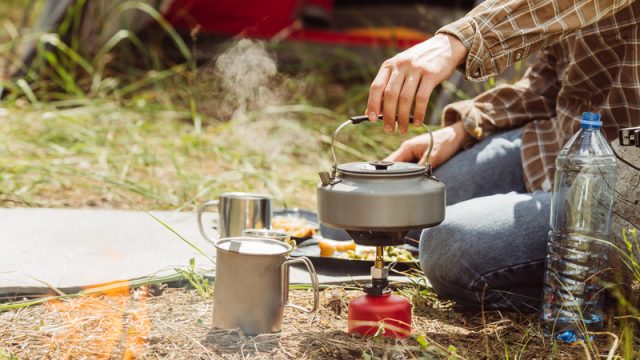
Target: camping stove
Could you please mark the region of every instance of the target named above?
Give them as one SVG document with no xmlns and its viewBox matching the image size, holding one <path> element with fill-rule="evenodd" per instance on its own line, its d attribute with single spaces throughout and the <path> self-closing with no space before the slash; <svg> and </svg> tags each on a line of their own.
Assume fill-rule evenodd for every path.
<svg viewBox="0 0 640 360">
<path fill-rule="evenodd" d="M 338 132 L 347 125 L 367 122 L 367 116 L 355 116 L 344 122 L 333 133 L 331 148 L 334 163 L 331 172 L 320 172 L 321 183 L 317 186 L 318 216 L 320 222 L 330 227 L 344 229 L 350 234 L 356 244 L 372 246 L 376 246 L 376 259 L 371 270 L 372 282 L 364 287 L 365 295 L 355 299 L 349 304 L 348 323 L 348 330 L 366 335 L 375 335 L 383 324 L 385 336 L 404 337 L 410 335 L 411 323 L 411 303 L 405 298 L 392 294 L 388 286 L 388 270 L 383 261 L 383 247 L 404 244 L 404 237 L 411 229 L 422 229 L 434 226 L 443 221 L 445 209 L 445 185 L 433 176 L 428 161 L 433 139 L 427 153 L 427 162 L 425 166 L 412 163 L 382 161 L 358 162 L 338 164 L 333 146 Z"/>
<path fill-rule="evenodd" d="M 383 335 L 389 337 L 405 337 L 411 334 L 411 303 L 406 298 L 392 294 L 388 284 L 388 268 L 383 261 L 383 246 L 377 246 L 374 265 L 371 269 L 371 283 L 364 286 L 365 294 L 351 301 L 348 306 L 348 333 L 359 333 L 366 336 L 372 336 L 379 333 L 381 326 L 384 330 Z"/>
</svg>

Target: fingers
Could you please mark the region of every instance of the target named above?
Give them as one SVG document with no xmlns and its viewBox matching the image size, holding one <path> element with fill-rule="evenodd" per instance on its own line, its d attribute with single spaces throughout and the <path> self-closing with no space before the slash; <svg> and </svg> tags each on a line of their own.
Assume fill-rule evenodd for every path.
<svg viewBox="0 0 640 360">
<path fill-rule="evenodd" d="M 403 162 L 410 162 L 415 160 L 413 156 L 411 151 L 405 147 L 402 146 L 389 155 L 385 158 L 384 157 L 384 161 Z"/>
<path fill-rule="evenodd" d="M 414 119 L 414 126 L 418 127 L 424 122 L 427 108 L 428 107 L 429 99 L 433 89 L 433 87 L 427 77 L 421 77 L 420 84 L 416 94 L 415 94 Z"/>
<path fill-rule="evenodd" d="M 378 115 L 381 111 L 382 101 L 384 90 L 386 89 L 391 73 L 391 68 L 383 64 L 371 85 L 368 99 L 366 115 L 367 115 L 370 121 L 375 122 L 377 121 Z"/>
<path fill-rule="evenodd" d="M 408 76 L 405 80 L 399 96 L 398 107 L 398 115 L 397 119 L 398 123 L 398 129 L 400 133 L 406 133 L 408 127 L 410 111 L 416 94 L 416 91 L 420 82 L 420 73 L 416 73 Z"/>
<path fill-rule="evenodd" d="M 422 72 L 403 63 L 396 61 L 392 58 L 383 64 L 371 85 L 368 100 L 366 114 L 371 122 L 376 122 L 381 111 L 384 119 L 384 131 L 389 134 L 395 130 L 397 120 L 399 132 L 404 133 L 408 130 L 409 119 L 412 106 L 415 102 L 414 111 L 414 125 L 419 126 L 424 122 L 429 99 L 434 86 L 429 76 L 423 76 Z"/>
<path fill-rule="evenodd" d="M 397 110 L 398 100 L 404 81 L 404 74 L 398 71 L 393 71 L 390 76 L 389 80 L 383 94 L 383 106 L 382 113 L 383 111 L 384 131 L 389 134 L 395 130 L 395 126 Z"/>
</svg>

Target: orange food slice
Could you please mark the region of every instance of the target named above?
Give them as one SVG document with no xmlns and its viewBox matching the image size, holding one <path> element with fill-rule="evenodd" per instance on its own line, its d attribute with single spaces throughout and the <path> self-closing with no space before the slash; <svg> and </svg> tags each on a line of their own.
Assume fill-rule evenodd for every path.
<svg viewBox="0 0 640 360">
<path fill-rule="evenodd" d="M 337 241 L 334 245 L 337 251 L 341 252 L 345 252 L 349 250 L 353 250 L 354 251 L 356 250 L 356 246 L 355 242 L 351 241 Z"/>
<path fill-rule="evenodd" d="M 320 249 L 320 256 L 323 257 L 332 257 L 336 250 L 336 248 L 331 242 L 324 240 L 319 240 L 318 244 Z"/>
<path fill-rule="evenodd" d="M 336 251 L 339 252 L 346 252 L 350 250 L 355 250 L 356 246 L 355 242 L 351 241 L 339 241 L 324 239 L 319 239 L 318 242 L 320 250 L 320 255 L 323 257 L 332 257 Z"/>
</svg>

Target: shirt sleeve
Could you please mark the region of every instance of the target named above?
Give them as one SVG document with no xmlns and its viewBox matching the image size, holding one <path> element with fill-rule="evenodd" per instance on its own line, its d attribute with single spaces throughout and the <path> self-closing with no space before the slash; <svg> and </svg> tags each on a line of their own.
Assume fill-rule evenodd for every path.
<svg viewBox="0 0 640 360">
<path fill-rule="evenodd" d="M 498 86 L 487 91 L 470 100 L 465 100 L 447 105 L 443 110 L 443 125 L 447 126 L 462 120 L 464 129 L 473 137 L 469 145 L 497 131 L 520 127 L 529 122 L 537 120 L 549 120 L 555 117 L 556 98 L 560 89 L 560 85 L 556 71 L 555 56 L 551 49 L 545 49 L 539 56 L 536 62 L 528 69 L 523 78 L 514 84 Z"/>
<path fill-rule="evenodd" d="M 460 66 L 467 79 L 481 81 L 498 74 L 513 63 L 520 60 L 554 42 L 564 35 L 597 22 L 602 19 L 610 16 L 634 2 L 634 0 L 486 0 L 461 19 L 443 27 L 437 32 L 455 36 L 464 44 L 468 51 L 466 62 Z"/>
</svg>

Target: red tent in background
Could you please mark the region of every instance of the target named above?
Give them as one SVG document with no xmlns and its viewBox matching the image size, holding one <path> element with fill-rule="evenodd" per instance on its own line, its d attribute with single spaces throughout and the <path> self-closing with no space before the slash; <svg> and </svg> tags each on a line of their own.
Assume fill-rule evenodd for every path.
<svg viewBox="0 0 640 360">
<path fill-rule="evenodd" d="M 177 29 L 187 34 L 193 31 L 222 38 L 233 37 L 245 37 L 317 44 L 321 47 L 358 47 L 362 49 L 388 47 L 396 49 L 407 48 L 428 38 L 427 34 L 407 22 L 408 18 L 422 18 L 424 14 L 419 13 L 411 6 L 399 0 L 385 0 L 384 4 L 403 9 L 401 13 L 382 13 L 376 0 L 351 1 L 356 14 L 363 8 L 373 9 L 373 15 L 384 15 L 384 21 L 361 21 L 353 27 L 348 26 L 352 23 L 351 18 L 344 16 L 344 2 L 338 6 L 331 0 L 148 0 L 148 4 L 158 11 Z M 90 57 L 96 54 L 122 30 L 140 35 L 154 23 L 153 17 L 137 8 L 129 0 L 92 0 L 85 2 L 82 8 L 80 26 L 76 35 L 79 40 L 77 52 L 84 56 Z M 36 28 L 39 33 L 59 31 L 61 23 L 78 0 L 47 0 Z M 5 72 L 14 77 L 23 75 L 25 70 L 31 66 L 37 51 L 34 41 L 30 41 L 22 49 L 15 66 L 5 66 Z"/>
<path fill-rule="evenodd" d="M 329 25 L 334 8 L 332 0 L 282 0 L 274 1 L 252 0 L 222 1 L 198 0 L 173 0 L 164 15 L 175 28 L 182 30 L 198 29 L 207 33 L 225 36 L 237 36 L 257 38 L 303 41 L 332 45 L 379 46 L 391 46 L 405 48 L 425 40 L 429 37 L 421 32 L 404 27 L 358 28 L 340 30 L 305 26 L 309 23 Z"/>
<path fill-rule="evenodd" d="M 253 37 L 272 37 L 284 29 L 293 25 L 296 21 L 305 2 L 294 0 L 281 0 L 275 1 L 253 0 L 223 1 L 195 0 L 174 0 L 164 15 L 175 28 L 182 29 L 189 29 L 198 26 L 206 32 L 222 35 L 233 36 L 240 34 Z M 322 1 L 321 8 L 330 14 L 333 7 L 332 1 Z"/>
<path fill-rule="evenodd" d="M 213 35 L 213 39 L 202 36 L 199 41 L 197 55 L 209 60 L 210 51 L 216 51 L 220 38 L 245 37 L 317 45 L 303 50 L 305 56 L 310 51 L 320 55 L 333 56 L 339 59 L 345 54 L 339 50 L 346 47 L 365 55 L 359 58 L 376 62 L 382 58 L 378 48 L 391 48 L 395 51 L 406 48 L 423 41 L 430 36 L 424 31 L 435 31 L 443 20 L 442 14 L 448 15 L 461 0 L 431 0 L 427 1 L 409 0 L 343 0 L 339 3 L 333 0 L 147 0 L 147 4 L 160 13 L 187 38 L 190 33 Z M 134 2 L 127 0 L 92 0 L 83 2 L 82 11 L 71 16 L 80 16 L 79 28 L 73 27 L 79 55 L 89 58 L 99 53 L 106 45 L 113 46 L 113 40 L 126 42 L 123 31 L 139 35 L 149 31 L 155 34 L 157 23 L 147 10 L 136 7 Z M 79 0 L 46 0 L 42 14 L 36 27 L 35 33 L 59 32 L 63 29 L 60 25 Z M 21 77 L 32 66 L 37 52 L 36 41 L 30 41 L 22 47 L 15 63 L 5 66 L 4 73 L 9 77 Z M 293 49 L 289 58 L 292 62 L 296 62 L 297 49 Z M 437 12 L 431 2 L 444 3 Z M 58 33 L 65 42 L 69 33 L 62 32 Z"/>
</svg>

